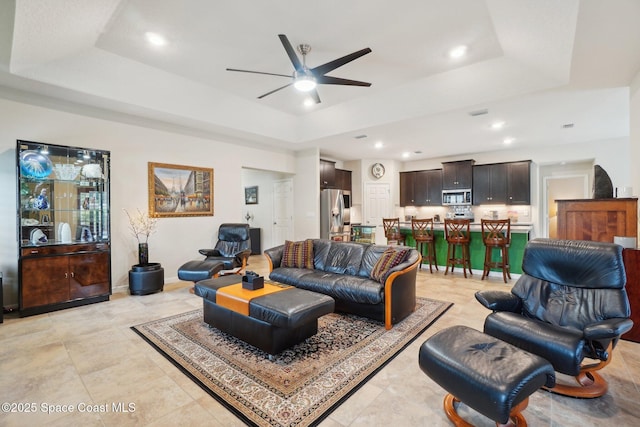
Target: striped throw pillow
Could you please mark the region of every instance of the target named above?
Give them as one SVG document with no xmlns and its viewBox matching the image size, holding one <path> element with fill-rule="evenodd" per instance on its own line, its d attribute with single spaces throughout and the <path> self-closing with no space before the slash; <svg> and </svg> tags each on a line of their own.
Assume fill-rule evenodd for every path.
<svg viewBox="0 0 640 427">
<path fill-rule="evenodd" d="M 310 238 L 306 240 L 297 242 L 285 241 L 284 250 L 281 263 L 281 267 L 305 268 L 310 269 L 314 269 L 313 258 L 314 258 L 313 251 L 313 242 Z"/>
<path fill-rule="evenodd" d="M 384 283 L 384 277 L 389 270 L 403 262 L 409 250 L 404 249 L 400 250 L 396 250 L 392 248 L 387 248 L 377 261 L 370 274 L 371 279 Z"/>
</svg>

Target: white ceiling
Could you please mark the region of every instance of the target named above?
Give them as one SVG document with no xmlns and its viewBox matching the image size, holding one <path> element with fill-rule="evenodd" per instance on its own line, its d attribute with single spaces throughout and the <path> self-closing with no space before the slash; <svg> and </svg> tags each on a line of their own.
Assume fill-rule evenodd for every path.
<svg viewBox="0 0 640 427">
<path fill-rule="evenodd" d="M 94 111 L 114 111 L 149 124 L 163 122 L 163 126 L 225 140 L 297 150 L 318 145 L 323 156 L 344 160 L 375 157 L 402 160 L 401 152 L 410 151 L 412 160 L 502 149 L 505 136 L 515 138 L 512 147 L 530 147 L 625 137 L 629 134 L 629 85 L 640 70 L 640 1 L 636 0 L 366 0 L 270 0 L 3 0 L 0 10 L 0 83 L 4 90 L 39 95 L 89 107 Z M 227 67 L 291 75 L 293 69 L 277 35 L 286 34 L 293 45 L 307 43 L 313 47 L 306 61 L 311 68 L 369 46 L 372 52 L 328 74 L 373 83 L 370 88 L 322 85 L 318 89 L 322 103 L 309 109 L 303 106 L 304 95 L 290 87 L 261 99 L 256 97 L 290 82 L 287 78 L 225 71 Z M 165 35 L 169 43 L 163 48 L 150 47 L 143 35 L 149 30 Z M 451 61 L 447 51 L 460 44 L 468 45 L 467 57 Z M 506 122 L 502 131 L 491 130 L 490 124 L 497 120 Z M 487 115 L 471 117 L 469 112 L 488 108 Z M 379 140 L 386 146 L 378 152 L 371 147 Z"/>
</svg>

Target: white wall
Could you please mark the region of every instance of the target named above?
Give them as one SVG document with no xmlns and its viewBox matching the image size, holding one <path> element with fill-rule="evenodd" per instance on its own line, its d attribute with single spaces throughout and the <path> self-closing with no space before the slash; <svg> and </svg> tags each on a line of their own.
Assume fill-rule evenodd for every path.
<svg viewBox="0 0 640 427">
<path fill-rule="evenodd" d="M 114 288 L 128 286 L 128 269 L 137 262 L 137 243 L 127 230 L 128 222 L 123 210 L 148 209 L 147 162 L 155 162 L 214 168 L 214 217 L 161 218 L 158 222 L 158 231 L 149 238 L 150 261 L 163 263 L 166 281 L 176 280 L 178 267 L 186 261 L 200 258 L 197 249 L 209 247 L 216 242 L 218 225 L 225 222 L 245 222 L 244 188 L 241 168 L 268 169 L 286 174 L 300 173 L 299 181 L 317 180 L 314 189 L 319 187 L 318 169 L 296 168 L 297 161 L 292 153 L 243 147 L 221 141 L 158 130 L 0 99 L 0 197 L 3 202 L 0 206 L 0 271 L 4 273 L 5 305 L 17 304 L 18 237 L 16 233 L 16 140 L 21 139 L 55 144 L 111 150 L 111 167 L 112 281 Z"/>
<path fill-rule="evenodd" d="M 311 148 L 296 153 L 296 175 L 294 178 L 294 216 L 295 220 L 294 231 L 294 240 L 301 240 L 307 238 L 318 238 L 320 235 L 320 218 L 319 220 L 320 204 L 320 179 L 319 150 L 316 148 Z"/>
</svg>

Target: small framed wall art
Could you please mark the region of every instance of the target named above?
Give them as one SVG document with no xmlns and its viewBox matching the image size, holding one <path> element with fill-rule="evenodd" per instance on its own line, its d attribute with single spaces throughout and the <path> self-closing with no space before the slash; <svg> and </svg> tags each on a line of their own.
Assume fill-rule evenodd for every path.
<svg viewBox="0 0 640 427">
<path fill-rule="evenodd" d="M 245 187 L 245 204 L 249 205 L 252 204 L 258 204 L 258 186 L 252 186 L 250 187 Z"/>
</svg>

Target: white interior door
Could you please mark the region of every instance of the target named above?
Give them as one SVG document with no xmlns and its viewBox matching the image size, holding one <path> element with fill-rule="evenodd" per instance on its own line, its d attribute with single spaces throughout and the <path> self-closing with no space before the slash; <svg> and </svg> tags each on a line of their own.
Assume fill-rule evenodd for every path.
<svg viewBox="0 0 640 427">
<path fill-rule="evenodd" d="M 382 218 L 389 217 L 391 210 L 390 183 L 365 183 L 363 203 L 363 217 L 365 225 L 376 225 L 376 244 L 386 244 L 382 227 Z"/>
<path fill-rule="evenodd" d="M 273 247 L 284 244 L 285 240 L 293 240 L 293 182 L 291 178 L 286 180 L 278 181 L 273 182 L 273 216 L 272 239 L 271 246 L 267 247 Z"/>
</svg>

